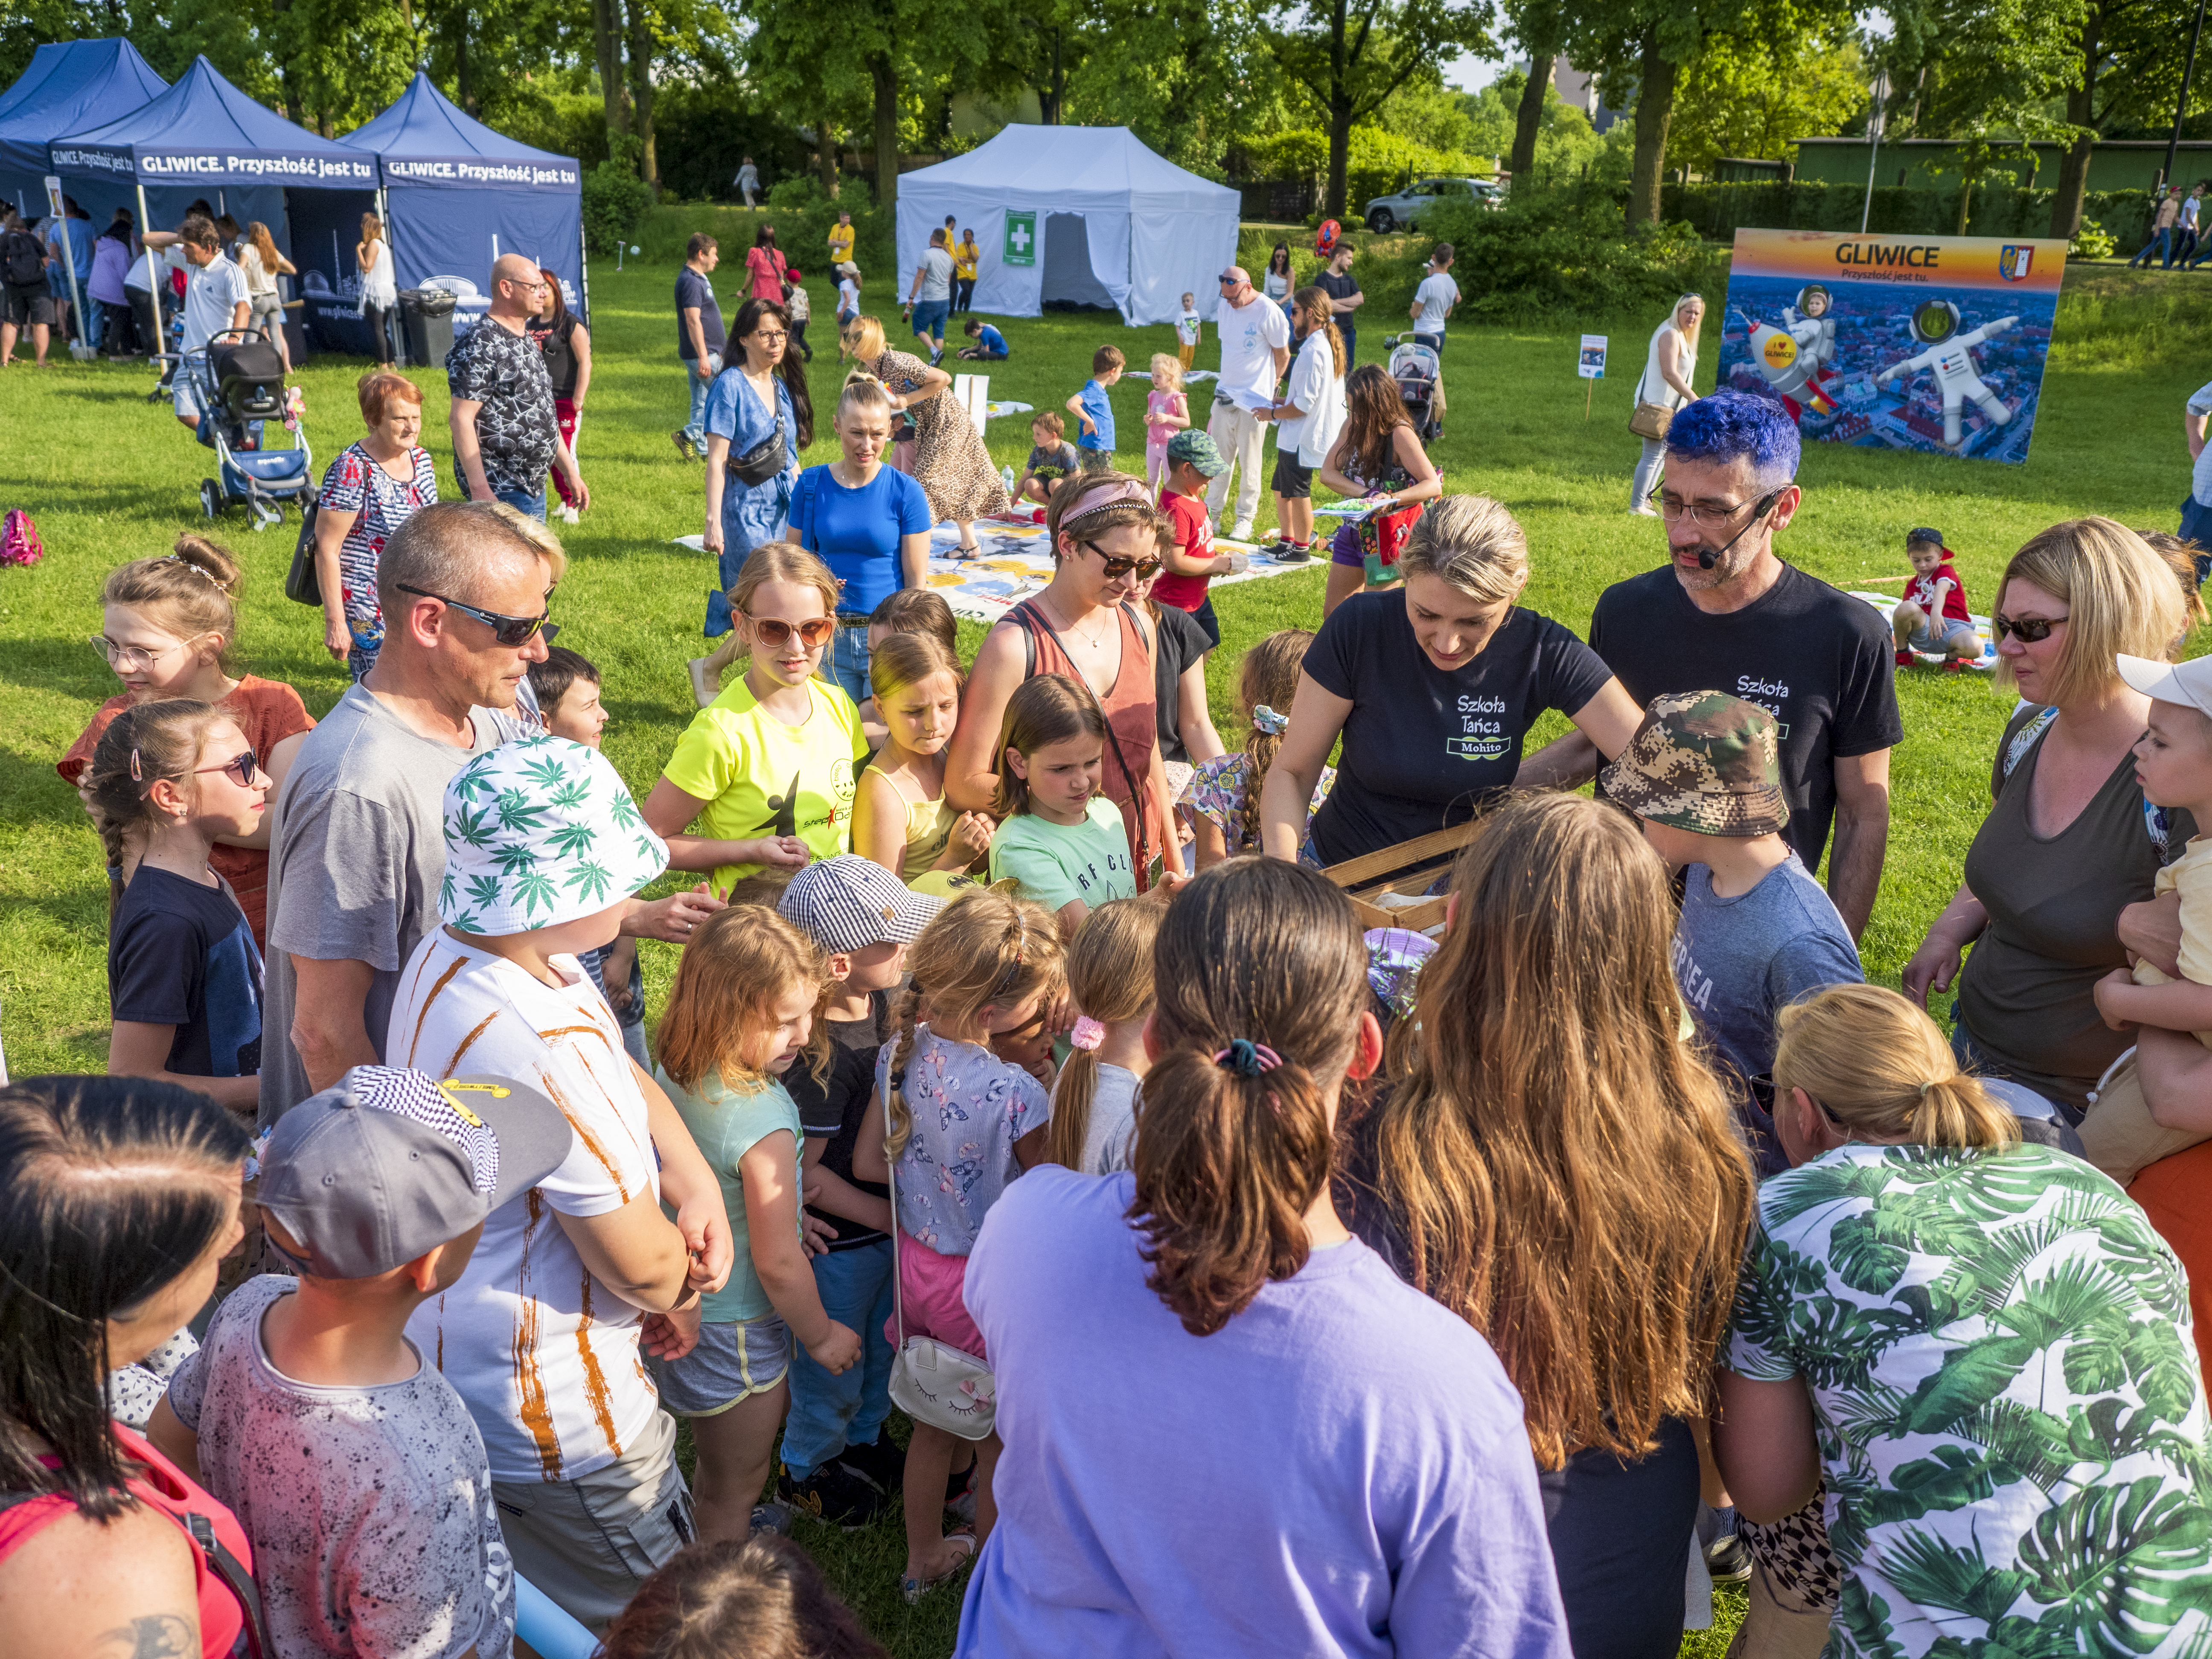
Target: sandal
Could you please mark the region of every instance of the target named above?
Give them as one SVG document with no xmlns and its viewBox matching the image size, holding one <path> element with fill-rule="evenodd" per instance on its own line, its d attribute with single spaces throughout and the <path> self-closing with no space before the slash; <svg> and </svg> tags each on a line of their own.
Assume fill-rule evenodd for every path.
<svg viewBox="0 0 2212 1659">
<path fill-rule="evenodd" d="M 972 1563 L 977 1551 L 977 1540 L 972 1533 L 963 1528 L 945 1535 L 944 1542 L 955 1547 L 959 1558 L 954 1565 L 945 1572 L 929 1579 L 905 1578 L 902 1580 L 901 1595 L 908 1605 L 918 1604 L 931 1589 L 956 1578 Z"/>
<path fill-rule="evenodd" d="M 719 676 L 710 671 L 711 658 L 690 659 L 687 665 L 696 702 L 702 708 L 711 706 L 720 696 Z"/>
</svg>

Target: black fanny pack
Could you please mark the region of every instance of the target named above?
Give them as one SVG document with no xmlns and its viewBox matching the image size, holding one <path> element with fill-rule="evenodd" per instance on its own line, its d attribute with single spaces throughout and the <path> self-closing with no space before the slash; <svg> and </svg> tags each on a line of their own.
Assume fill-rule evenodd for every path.
<svg viewBox="0 0 2212 1659">
<path fill-rule="evenodd" d="M 791 464 L 783 418 L 779 413 L 775 434 L 741 455 L 732 453 L 725 463 L 727 475 L 749 488 L 760 486 L 785 471 Z"/>
</svg>

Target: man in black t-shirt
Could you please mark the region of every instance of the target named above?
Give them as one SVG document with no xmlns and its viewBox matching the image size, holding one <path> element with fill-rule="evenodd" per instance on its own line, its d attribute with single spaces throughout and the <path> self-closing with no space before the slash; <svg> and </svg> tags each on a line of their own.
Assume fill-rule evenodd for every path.
<svg viewBox="0 0 2212 1659">
<path fill-rule="evenodd" d="M 1347 376 L 1356 362 L 1357 314 L 1365 298 L 1356 279 L 1349 274 L 1357 252 L 1348 239 L 1340 241 L 1324 270 L 1315 280 L 1316 285 L 1331 296 L 1334 321 L 1343 341 L 1345 373 Z"/>
<path fill-rule="evenodd" d="M 1863 933 L 1880 884 L 1889 816 L 1889 751 L 1904 736 L 1894 696 L 1893 647 L 1881 617 L 1873 609 L 1778 559 L 1771 545 L 1802 500 L 1792 480 L 1800 454 L 1796 426 L 1775 402 L 1726 389 L 1679 410 L 1668 433 L 1661 507 L 1671 557 L 1666 567 L 1608 587 L 1594 611 L 1589 641 L 1639 706 L 1664 693 L 1715 690 L 1765 707 L 1779 721 L 1784 784 L 1791 818 L 1784 834 L 1808 870 L 1817 870 L 1834 826 L 1827 890 L 1855 939 Z M 1517 781 L 1571 787 L 1594 775 L 1596 750 L 1577 732 L 1528 759 Z"/>
</svg>

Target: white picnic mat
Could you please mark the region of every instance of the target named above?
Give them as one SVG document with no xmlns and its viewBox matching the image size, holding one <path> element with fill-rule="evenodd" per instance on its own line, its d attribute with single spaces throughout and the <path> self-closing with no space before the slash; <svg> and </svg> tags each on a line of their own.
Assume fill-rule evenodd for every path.
<svg viewBox="0 0 2212 1659">
<path fill-rule="evenodd" d="M 1970 619 L 1983 641 L 1983 653 L 1979 659 L 1968 661 L 1965 665 L 1971 671 L 1983 672 L 1993 672 L 1998 662 L 1990 619 L 1984 616 L 1970 613 Z M 1902 595 L 1895 593 L 1886 594 L 1863 591 L 1849 591 L 1849 596 L 1864 602 L 1880 611 L 1887 626 Z M 1942 665 L 1946 659 L 1942 654 L 1916 652 L 1915 655 L 1923 665 Z"/>
<path fill-rule="evenodd" d="M 1042 524 L 1004 524 L 984 520 L 975 526 L 981 556 L 964 559 L 954 556 L 959 544 L 957 529 L 948 522 L 933 529 L 927 585 L 944 595 L 957 617 L 994 623 L 1019 600 L 1042 589 L 1051 580 L 1054 568 Z M 1261 555 L 1254 544 L 1217 537 L 1212 544 L 1218 551 L 1249 553 L 1253 562 L 1243 574 L 1212 578 L 1212 588 L 1319 568 L 1329 557 L 1324 543 L 1316 542 L 1314 558 L 1304 562 L 1283 563 Z M 702 537 L 694 534 L 675 538 L 675 544 L 703 552 Z"/>
</svg>

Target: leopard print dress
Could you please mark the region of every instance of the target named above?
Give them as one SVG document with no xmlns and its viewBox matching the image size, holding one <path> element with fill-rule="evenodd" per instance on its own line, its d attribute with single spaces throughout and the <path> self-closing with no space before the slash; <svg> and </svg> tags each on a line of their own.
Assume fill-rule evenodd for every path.
<svg viewBox="0 0 2212 1659">
<path fill-rule="evenodd" d="M 918 431 L 913 475 L 927 499 L 933 522 L 969 521 L 1009 510 L 1011 504 L 1000 477 L 992 465 L 981 434 L 948 392 L 914 405 L 908 413 Z M 912 354 L 888 349 L 866 368 L 895 394 L 903 397 L 921 388 L 928 366 Z"/>
</svg>

